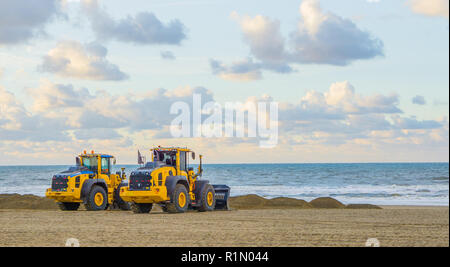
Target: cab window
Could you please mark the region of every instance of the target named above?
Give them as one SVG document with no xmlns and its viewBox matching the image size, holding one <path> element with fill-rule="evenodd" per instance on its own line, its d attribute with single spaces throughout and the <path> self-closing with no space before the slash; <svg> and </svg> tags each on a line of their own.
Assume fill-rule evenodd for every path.
<svg viewBox="0 0 450 267">
<path fill-rule="evenodd" d="M 110 159 L 108 158 L 101 158 L 101 173 L 104 174 L 110 174 Z"/>
<path fill-rule="evenodd" d="M 164 163 L 169 166 L 176 166 L 176 154 L 175 152 L 167 151 L 159 151 L 158 157 L 160 161 L 161 161 Z"/>
<path fill-rule="evenodd" d="M 183 171 L 187 171 L 186 157 L 186 153 L 185 151 L 181 151 L 180 154 L 180 170 Z"/>
<path fill-rule="evenodd" d="M 82 160 L 82 165 L 86 167 L 90 170 L 94 172 L 97 172 L 98 165 L 97 158 L 95 157 L 84 157 Z"/>
</svg>

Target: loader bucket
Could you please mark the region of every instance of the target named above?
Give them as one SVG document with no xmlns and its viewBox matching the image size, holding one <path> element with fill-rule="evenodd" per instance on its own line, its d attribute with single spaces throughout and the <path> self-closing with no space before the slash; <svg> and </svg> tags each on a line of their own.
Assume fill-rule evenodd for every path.
<svg viewBox="0 0 450 267">
<path fill-rule="evenodd" d="M 229 208 L 228 201 L 230 194 L 230 187 L 225 185 L 213 185 L 213 187 L 215 191 L 215 195 L 216 201 L 215 210 L 230 210 Z"/>
</svg>

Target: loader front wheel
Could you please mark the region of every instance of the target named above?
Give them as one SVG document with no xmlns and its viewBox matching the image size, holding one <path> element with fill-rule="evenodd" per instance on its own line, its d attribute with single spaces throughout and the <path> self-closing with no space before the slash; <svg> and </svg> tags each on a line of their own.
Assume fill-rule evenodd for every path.
<svg viewBox="0 0 450 267">
<path fill-rule="evenodd" d="M 85 206 L 87 211 L 94 211 L 105 210 L 107 206 L 107 196 L 105 190 L 100 186 L 93 186 L 90 192 L 87 200 Z"/>
<path fill-rule="evenodd" d="M 59 202 L 58 204 L 59 208 L 63 211 L 75 211 L 79 209 L 80 203 L 63 202 Z"/>
<path fill-rule="evenodd" d="M 187 190 L 185 186 L 181 184 L 178 184 L 175 188 L 172 198 L 172 202 L 167 204 L 166 207 L 169 213 L 183 213 L 187 211 L 189 204 L 189 196 L 187 192 Z"/>
<path fill-rule="evenodd" d="M 208 184 L 204 189 L 201 196 L 201 205 L 199 209 L 197 209 L 201 212 L 209 211 L 213 211 L 215 206 L 216 199 L 215 198 L 215 192 L 213 186 Z"/>
<path fill-rule="evenodd" d="M 131 206 L 132 211 L 137 214 L 148 213 L 152 210 L 153 204 L 143 203 L 132 203 Z"/>
</svg>

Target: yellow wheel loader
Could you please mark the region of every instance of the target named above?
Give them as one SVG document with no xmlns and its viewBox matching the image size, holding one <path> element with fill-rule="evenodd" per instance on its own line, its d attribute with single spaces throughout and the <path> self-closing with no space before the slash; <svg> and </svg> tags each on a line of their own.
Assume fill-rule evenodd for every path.
<svg viewBox="0 0 450 267">
<path fill-rule="evenodd" d="M 189 166 L 189 156 L 195 161 L 195 153 L 187 148 L 167 147 L 169 148 L 158 147 L 151 149 L 152 158 L 151 162 L 147 162 L 144 166 L 131 172 L 128 186 L 120 188 L 120 196 L 124 201 L 131 202 L 131 208 L 136 213 L 149 213 L 155 203 L 160 205 L 165 212 L 176 213 L 182 213 L 190 209 L 201 211 L 210 211 L 219 209 L 224 210 L 228 210 L 228 198 L 230 194 L 230 188 L 225 185 L 211 185 L 208 180 L 199 179 L 202 175 L 203 171 L 201 154 L 197 173 L 195 173 L 193 168 Z"/>
<path fill-rule="evenodd" d="M 53 176 L 51 188 L 47 189 L 45 197 L 56 200 L 61 210 L 69 211 L 78 210 L 82 202 L 89 211 L 105 210 L 109 207 L 125 210 L 130 210 L 129 204 L 122 200 L 119 193 L 121 188 L 128 185 L 124 182 L 127 178 L 123 167 L 121 172 L 111 173 L 111 166 L 117 162 L 112 155 L 96 154 L 93 150 L 90 154 L 85 151 L 76 158 L 76 166 L 71 167 L 67 170 Z"/>
</svg>

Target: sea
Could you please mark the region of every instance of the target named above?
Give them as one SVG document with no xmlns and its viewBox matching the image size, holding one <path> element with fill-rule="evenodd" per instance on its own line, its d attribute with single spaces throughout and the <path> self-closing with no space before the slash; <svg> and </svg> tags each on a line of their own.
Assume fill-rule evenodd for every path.
<svg viewBox="0 0 450 267">
<path fill-rule="evenodd" d="M 346 204 L 356 204 L 360 203 L 380 205 L 416 205 L 449 206 L 449 163 L 356 163 L 354 164 L 210 164 L 204 165 L 203 179 L 209 180 L 211 184 L 224 184 L 231 187 L 231 196 L 254 194 L 267 198 L 286 197 L 301 199 L 308 201 L 318 197 L 332 197 Z M 70 166 L 0 166 L 0 194 L 32 194 L 44 197 L 46 189 L 50 187 L 52 175 L 65 170 Z M 114 172 L 125 166 L 128 177 L 131 171 L 140 166 L 134 165 L 116 165 Z"/>
</svg>

